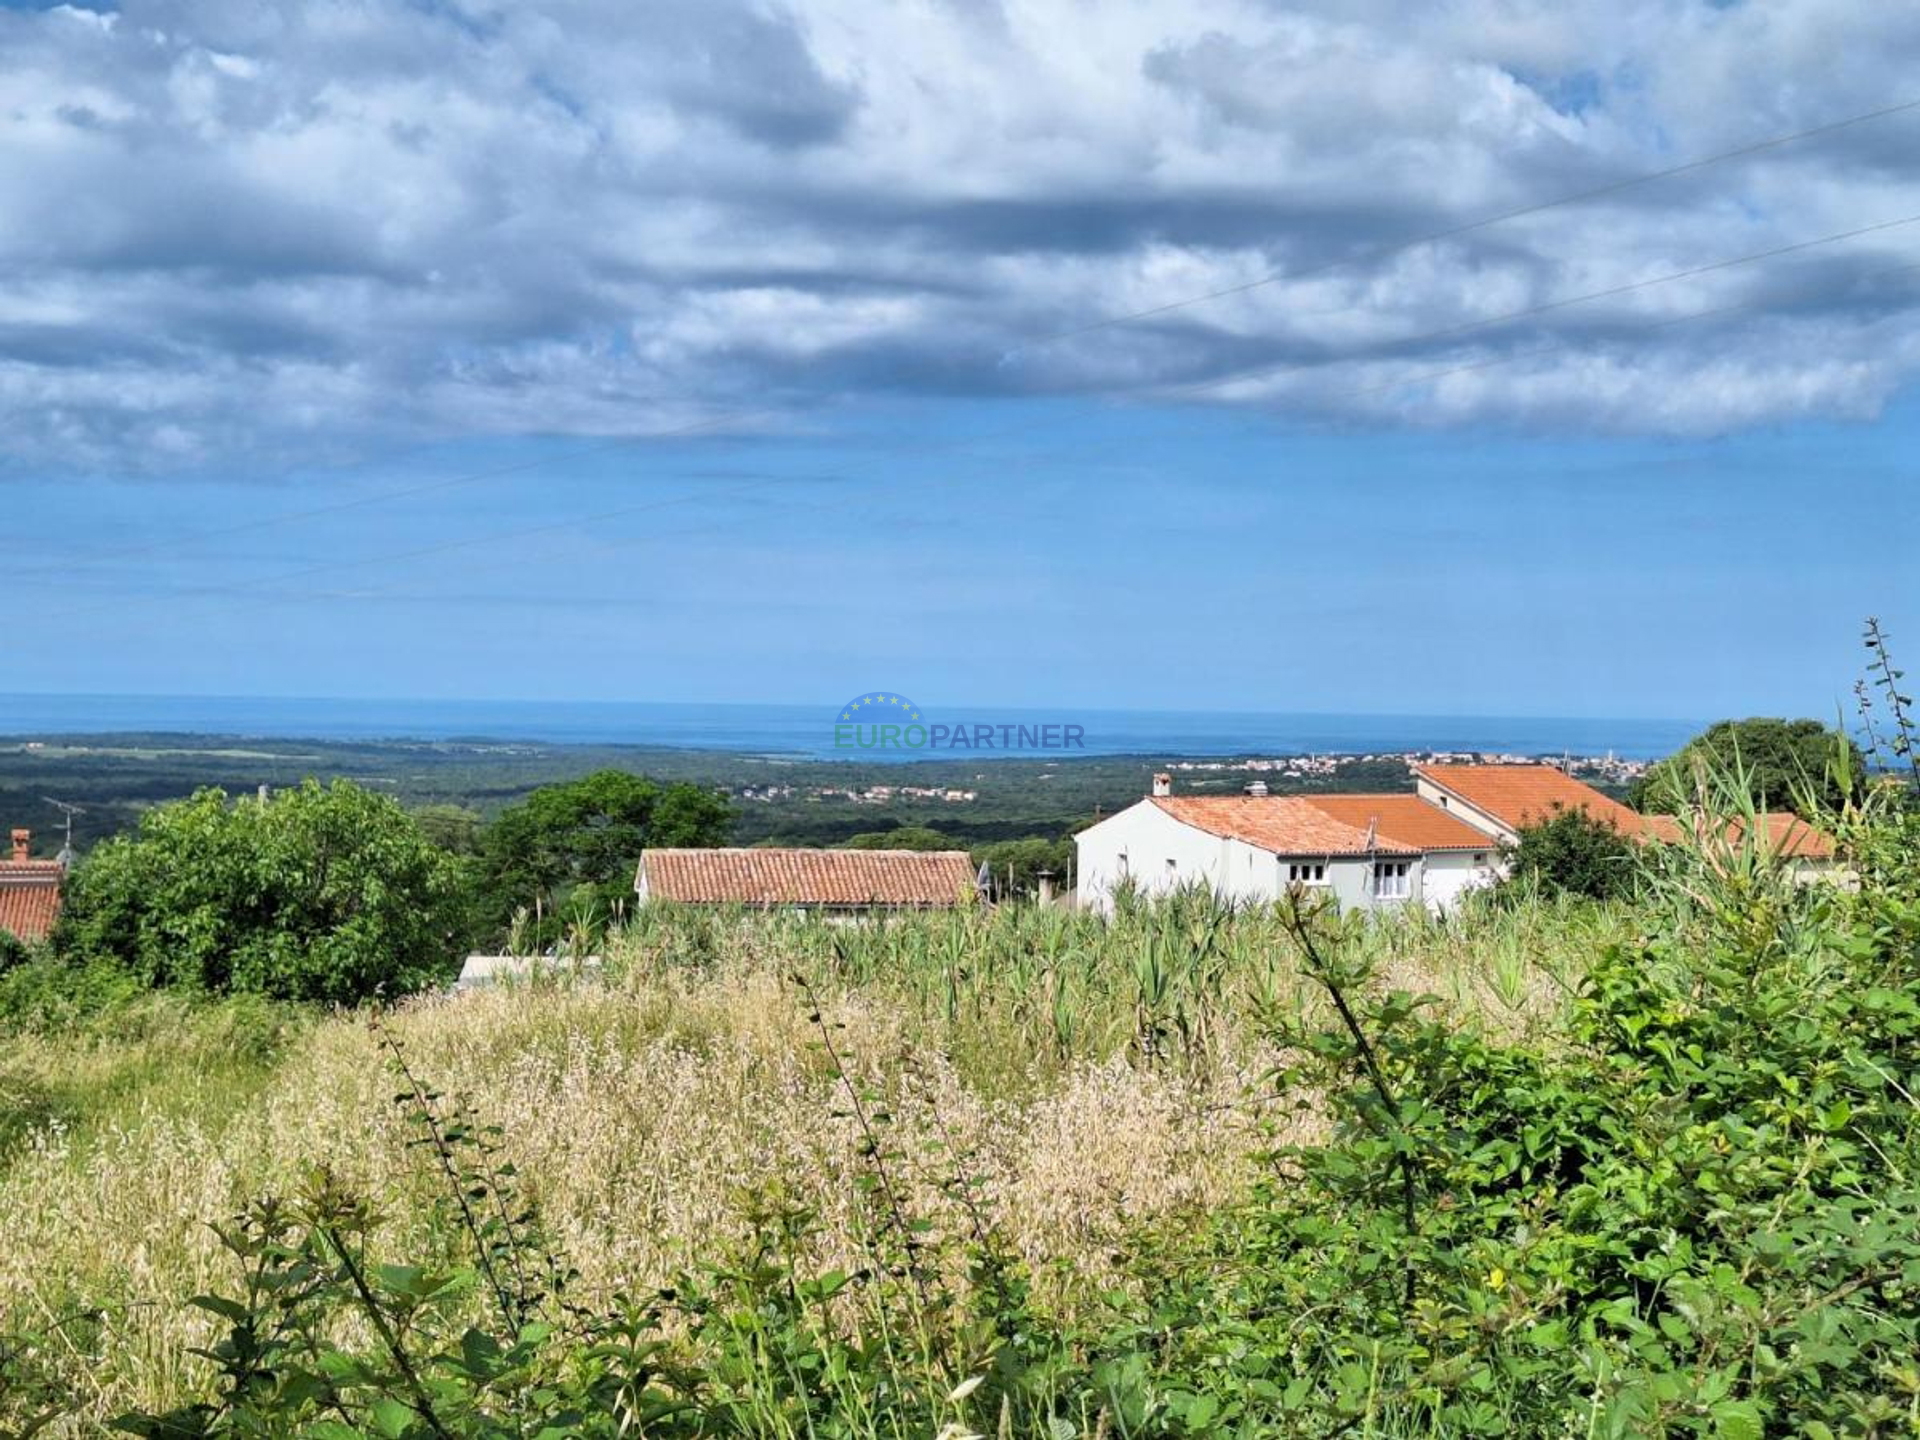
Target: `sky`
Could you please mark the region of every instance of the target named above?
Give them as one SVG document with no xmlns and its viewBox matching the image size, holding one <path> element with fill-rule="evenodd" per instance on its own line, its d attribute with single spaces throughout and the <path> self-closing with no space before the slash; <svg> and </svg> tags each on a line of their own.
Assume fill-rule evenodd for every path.
<svg viewBox="0 0 1920 1440">
<path fill-rule="evenodd" d="M 1834 715 L 1861 669 L 1860 621 L 1874 613 L 1920 657 L 1920 512 L 1909 459 L 1920 436 L 1920 10 L 1799 0 L 1728 4 L 1207 0 L 882 0 L 434 3 L 135 0 L 120 7 L 0 4 L 0 551 L 17 615 L 0 630 L 0 691 L 832 703 L 877 688 L 945 705 L 1611 716 Z"/>
</svg>

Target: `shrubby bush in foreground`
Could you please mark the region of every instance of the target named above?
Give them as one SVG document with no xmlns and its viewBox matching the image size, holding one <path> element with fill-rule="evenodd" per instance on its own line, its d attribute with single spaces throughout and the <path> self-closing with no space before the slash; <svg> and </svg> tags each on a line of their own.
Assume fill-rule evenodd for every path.
<svg viewBox="0 0 1920 1440">
<path fill-rule="evenodd" d="M 231 801 L 217 788 L 146 811 L 135 834 L 106 841 L 74 872 L 55 943 L 69 962 L 116 965 L 148 985 L 189 987 L 213 993 L 254 992 L 281 998 L 347 1004 L 380 994 L 405 993 L 451 977 L 464 936 L 460 875 L 455 860 L 428 841 L 401 805 L 345 781 L 309 782 L 268 799 Z"/>
</svg>

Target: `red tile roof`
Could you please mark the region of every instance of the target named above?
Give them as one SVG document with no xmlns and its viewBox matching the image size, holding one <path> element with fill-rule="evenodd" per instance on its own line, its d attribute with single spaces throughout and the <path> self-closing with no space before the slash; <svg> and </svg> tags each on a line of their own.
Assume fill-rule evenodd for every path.
<svg viewBox="0 0 1920 1440">
<path fill-rule="evenodd" d="M 35 941 L 45 938 L 59 914 L 64 867 L 53 861 L 0 861 L 0 932 L 7 932 L 24 941 Z"/>
<path fill-rule="evenodd" d="M 1185 824 L 1217 836 L 1239 840 L 1275 854 L 1301 856 L 1417 853 L 1417 847 L 1378 835 L 1370 847 L 1364 823 L 1358 826 L 1342 822 L 1303 797 L 1179 797 L 1149 797 L 1149 802 Z"/>
<path fill-rule="evenodd" d="M 1765 831 L 1767 852 L 1781 857 L 1805 859 L 1831 859 L 1834 854 L 1833 842 L 1829 836 L 1815 829 L 1800 817 L 1790 812 L 1763 812 L 1759 818 Z M 1643 818 L 1647 836 L 1674 844 L 1690 837 L 1690 825 L 1678 817 L 1667 815 L 1649 815 Z M 1727 839 L 1737 842 L 1746 828 L 1741 820 L 1728 822 Z"/>
<path fill-rule="evenodd" d="M 1415 794 L 1337 794 L 1300 797 L 1336 821 L 1363 830 L 1373 826 L 1380 837 L 1422 850 L 1456 850 L 1491 851 L 1497 843 L 1494 838 Z"/>
<path fill-rule="evenodd" d="M 1643 816 L 1549 765 L 1495 764 L 1476 765 L 1432 765 L 1415 767 L 1415 773 L 1516 831 L 1549 820 L 1558 810 L 1583 810 L 1593 819 L 1611 825 L 1625 835 L 1642 833 Z"/>
<path fill-rule="evenodd" d="M 648 897 L 687 903 L 763 906 L 889 907 L 918 908 L 951 907 L 971 900 L 975 893 L 975 870 L 966 851 L 845 850 L 758 848 L 716 848 L 712 849 L 649 849 L 641 855 L 639 877 Z"/>
</svg>

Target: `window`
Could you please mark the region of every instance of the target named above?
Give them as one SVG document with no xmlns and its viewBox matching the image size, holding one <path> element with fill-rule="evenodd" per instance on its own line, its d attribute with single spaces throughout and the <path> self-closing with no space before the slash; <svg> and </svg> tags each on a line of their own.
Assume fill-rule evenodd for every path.
<svg viewBox="0 0 1920 1440">
<path fill-rule="evenodd" d="M 1373 896 L 1377 899 L 1405 899 L 1409 894 L 1409 862 L 1376 862 L 1373 868 Z"/>
<path fill-rule="evenodd" d="M 1165 861 L 1166 874 L 1171 879 L 1177 872 L 1177 863 L 1174 858 L 1168 857 Z"/>
<path fill-rule="evenodd" d="M 1123 880 L 1127 879 L 1129 875 L 1129 862 L 1127 853 L 1123 851 L 1118 854 L 1116 860 L 1116 874 L 1118 879 Z"/>
<path fill-rule="evenodd" d="M 1289 863 L 1287 878 L 1289 884 L 1314 885 L 1324 885 L 1326 881 L 1325 873 L 1326 867 L 1324 863 Z"/>
<path fill-rule="evenodd" d="M 1473 860 L 1476 865 L 1484 865 L 1487 861 L 1487 854 L 1483 852 L 1474 854 Z"/>
</svg>

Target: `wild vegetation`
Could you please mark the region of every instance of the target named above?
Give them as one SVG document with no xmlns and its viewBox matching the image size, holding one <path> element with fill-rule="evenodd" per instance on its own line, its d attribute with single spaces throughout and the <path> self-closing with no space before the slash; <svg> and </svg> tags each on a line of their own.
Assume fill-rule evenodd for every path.
<svg viewBox="0 0 1920 1440">
<path fill-rule="evenodd" d="M 147 989 L 128 968 L 27 962 L 0 978 L 0 1430 L 183 1436 L 787 1436 L 1900 1435 L 1920 1426 L 1920 777 L 1907 744 L 1901 783 L 1857 784 L 1836 750 L 1837 807 L 1803 797 L 1848 867 L 1834 883 L 1806 884 L 1769 849 L 1745 775 L 1703 768 L 1692 842 L 1633 850 L 1631 885 L 1600 900 L 1529 881 L 1449 919 L 1334 917 L 1297 892 L 1276 908 L 1230 913 L 1194 893 L 1101 919 L 1023 905 L 858 925 L 649 907 L 616 934 L 598 974 L 547 973 L 522 986 L 331 1012 L 265 997 Z M 1897 671 L 1878 671 L 1895 736 L 1910 734 Z"/>
<path fill-rule="evenodd" d="M 558 974 L 531 985 L 333 1017 L 253 999 L 197 1004 L 173 993 L 108 1000 L 101 1015 L 19 1015 L 0 1083 L 9 1119 L 0 1179 L 0 1288 L 8 1425 L 71 1433 L 112 1421 L 145 1435 L 935 1435 L 1908 1433 L 1920 1412 L 1920 1057 L 1920 821 L 1889 788 L 1835 817 L 1858 887 L 1796 885 L 1751 838 L 1661 849 L 1633 902 L 1525 899 L 1448 921 L 1342 922 L 1304 906 L 1227 916 L 1196 896 L 1101 921 L 1024 907 L 847 929 L 776 918 L 648 910 L 621 935 L 604 982 Z"/>
<path fill-rule="evenodd" d="M 1174 1233 L 1247 1193 L 1276 1137 L 1315 1135 L 1324 1120 L 1274 1095 L 1272 1016 L 1331 1015 L 1277 915 L 1224 916 L 1197 900 L 1137 912 L 1115 924 L 1025 907 L 841 929 L 779 918 L 645 911 L 618 939 L 605 985 L 556 976 L 533 987 L 411 1001 L 369 1023 L 246 998 L 209 1005 L 166 993 L 120 998 L 91 1020 L 60 1010 L 20 1015 L 0 1083 L 12 1121 L 1 1177 L 0 1329 L 42 1333 L 33 1353 L 99 1417 L 178 1404 L 211 1374 L 189 1351 L 219 1338 L 227 1318 L 180 1302 L 193 1295 L 230 1293 L 239 1269 L 214 1230 L 265 1193 L 298 1208 L 320 1165 L 381 1217 L 370 1241 L 385 1262 L 461 1268 L 458 1237 L 435 1207 L 442 1178 L 392 1098 L 394 1054 L 499 1135 L 488 1141 L 515 1162 L 520 1200 L 538 1206 L 544 1241 L 578 1271 L 567 1300 L 603 1309 L 752 1251 L 762 1224 L 788 1227 L 796 1278 L 873 1273 L 882 1215 L 862 1181 L 884 1150 L 901 1212 L 930 1223 L 924 1259 L 964 1283 L 975 1215 L 1055 1325 L 1073 1327 L 1105 1315 L 1109 1290 L 1139 1287 L 1129 1256 L 1143 1234 Z M 1427 923 L 1352 929 L 1340 946 L 1389 984 L 1446 995 L 1448 1012 L 1514 1036 L 1535 1033 L 1578 980 L 1577 958 L 1629 933 L 1621 915 L 1541 904 L 1453 929 Z M 856 1094 L 875 1137 L 852 1114 Z M 452 1313 L 469 1319 L 470 1287 Z"/>
</svg>

